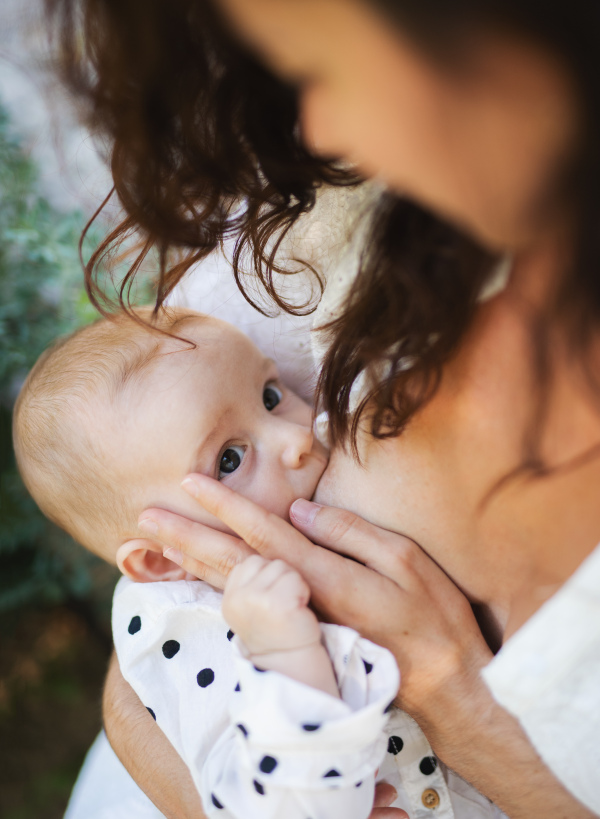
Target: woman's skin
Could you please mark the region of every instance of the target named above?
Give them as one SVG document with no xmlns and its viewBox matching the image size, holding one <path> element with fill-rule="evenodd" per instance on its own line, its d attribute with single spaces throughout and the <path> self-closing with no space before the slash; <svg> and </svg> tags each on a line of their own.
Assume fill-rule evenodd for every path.
<svg viewBox="0 0 600 819">
<path fill-rule="evenodd" d="M 500 479 L 522 462 L 526 437 L 538 410 L 530 338 L 532 320 L 548 302 L 570 256 L 569 209 L 560 197 L 560 174 L 578 145 L 579 118 L 567 75 L 551 56 L 529 43 L 484 34 L 466 50 L 459 66 L 437 66 L 367 4 L 350 0 L 220 0 L 238 33 L 282 76 L 301 84 L 302 123 L 306 140 L 323 153 L 342 154 L 395 189 L 461 225 L 492 248 L 511 252 L 515 260 L 508 289 L 481 308 L 456 358 L 447 366 L 439 392 L 398 438 L 376 441 L 363 431 L 359 438 L 362 466 L 340 448 L 334 452 L 315 499 L 326 507 L 292 506 L 292 527 L 203 476 L 192 477 L 186 486 L 194 497 L 262 555 L 283 558 L 303 572 L 322 615 L 351 626 L 395 652 L 403 677 L 398 702 L 418 720 L 439 756 L 514 819 L 592 817 L 545 768 L 515 720 L 496 705 L 478 673 L 492 656 L 474 620 L 468 600 L 480 609 L 490 645 L 496 645 L 516 630 L 563 583 L 598 543 L 600 512 L 597 502 L 600 460 L 585 457 L 600 441 L 600 415 L 558 330 L 552 340 L 555 374 L 546 399 L 541 454 L 558 470 L 541 480 L 524 475 L 493 493 Z M 189 572 L 222 580 L 240 557 L 237 540 L 157 509 L 143 514 L 158 526 L 158 538 Z M 109 736 L 127 758 L 134 746 L 109 708 L 106 713 Z M 172 801 L 169 816 L 188 817 L 184 803 Z M 160 779 L 154 770 L 141 784 L 157 791 Z M 113 672 L 109 692 L 123 690 L 123 684 Z M 356 558 L 365 565 L 339 557 L 336 552 Z"/>
<path fill-rule="evenodd" d="M 548 189 L 577 141 L 577 111 L 567 77 L 553 58 L 534 46 L 488 33 L 461 46 L 459 60 L 455 65 L 435 64 L 369 4 L 355 0 L 220 0 L 220 5 L 241 37 L 283 78 L 299 86 L 304 140 L 323 155 L 346 157 L 358 165 L 366 175 L 377 176 L 399 193 L 405 194 L 469 230 L 488 245 L 501 250 L 527 246 L 547 229 L 549 219 L 555 216 Z"/>
</svg>

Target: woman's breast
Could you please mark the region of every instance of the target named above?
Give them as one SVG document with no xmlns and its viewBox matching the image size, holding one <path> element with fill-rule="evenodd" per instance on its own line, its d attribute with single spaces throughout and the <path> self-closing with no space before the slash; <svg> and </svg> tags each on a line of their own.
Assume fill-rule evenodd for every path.
<svg viewBox="0 0 600 819">
<path fill-rule="evenodd" d="M 451 537 L 450 533 L 460 531 L 464 542 L 464 531 L 467 517 L 465 504 L 459 502 L 460 486 L 456 471 L 444 470 L 444 453 L 431 451 L 427 441 L 418 440 L 418 430 L 412 429 L 397 438 L 378 441 L 365 436 L 359 443 L 361 463 L 354 457 L 349 449 L 338 447 L 332 451 L 329 464 L 318 485 L 315 500 L 320 504 L 347 509 L 376 525 L 412 538 L 435 558 L 439 556 L 441 541 L 445 546 Z"/>
<path fill-rule="evenodd" d="M 328 466 L 318 486 L 314 499 L 320 504 L 344 508 L 378 526 L 411 538 L 433 558 L 474 601 L 485 601 L 489 595 L 490 579 L 498 579 L 495 549 L 486 547 L 482 538 L 480 507 L 482 496 L 497 477 L 497 463 L 486 435 L 486 447 L 473 421 L 469 422 L 461 405 L 442 388 L 431 402 L 414 418 L 398 437 L 378 440 L 363 432 L 358 442 L 361 462 L 352 456 L 351 447 L 333 449 Z"/>
</svg>

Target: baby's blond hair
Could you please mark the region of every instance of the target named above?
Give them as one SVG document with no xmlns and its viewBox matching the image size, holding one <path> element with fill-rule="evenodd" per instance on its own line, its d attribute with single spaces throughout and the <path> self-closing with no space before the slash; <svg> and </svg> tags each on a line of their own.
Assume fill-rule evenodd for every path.
<svg viewBox="0 0 600 819">
<path fill-rule="evenodd" d="M 30 372 L 20 392 L 13 415 L 13 440 L 19 470 L 30 493 L 44 514 L 86 547 L 114 563 L 114 551 L 107 544 L 127 534 L 135 518 L 130 496 L 113 488 L 119 485 L 114 467 L 95 431 L 92 410 L 104 406 L 111 408 L 118 398 L 152 363 L 170 337 L 176 336 L 184 321 L 201 319 L 201 315 L 191 311 L 169 308 L 154 316 L 150 307 L 135 310 L 137 320 L 125 314 L 100 320 L 58 341 L 41 356 Z"/>
</svg>

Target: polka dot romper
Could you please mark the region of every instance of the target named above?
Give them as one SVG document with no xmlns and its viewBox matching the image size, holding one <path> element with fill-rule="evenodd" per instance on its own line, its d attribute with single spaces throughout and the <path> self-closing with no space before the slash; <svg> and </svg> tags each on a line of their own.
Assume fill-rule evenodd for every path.
<svg viewBox="0 0 600 819">
<path fill-rule="evenodd" d="M 399 685 L 399 673 L 393 655 L 347 628 L 322 623 L 323 639 L 334 667 L 341 696 L 340 700 L 273 671 L 260 671 L 241 655 L 236 638 L 221 616 L 221 593 L 199 580 L 136 584 L 124 578 L 118 584 L 113 605 L 113 637 L 122 673 L 189 768 L 208 817 L 231 819 L 367 819 L 372 811 L 375 783 L 381 778 L 395 786 L 399 794 L 394 806 L 406 809 L 412 818 L 501 817 L 480 794 L 481 809 L 469 802 L 469 812 L 453 813 L 460 796 L 449 791 L 444 772 L 419 728 L 406 714 L 390 707 Z"/>
</svg>

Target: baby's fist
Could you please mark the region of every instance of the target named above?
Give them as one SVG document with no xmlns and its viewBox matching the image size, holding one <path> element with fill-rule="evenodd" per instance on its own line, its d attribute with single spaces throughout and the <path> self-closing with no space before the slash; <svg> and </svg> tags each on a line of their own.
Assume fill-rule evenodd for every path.
<svg viewBox="0 0 600 819">
<path fill-rule="evenodd" d="M 320 642 L 320 627 L 314 614 L 308 607 L 310 589 L 299 573 L 281 560 L 269 561 L 257 555 L 252 555 L 233 569 L 228 578 L 224 594 L 222 610 L 226 620 L 251 655 L 293 650 Z"/>
</svg>

